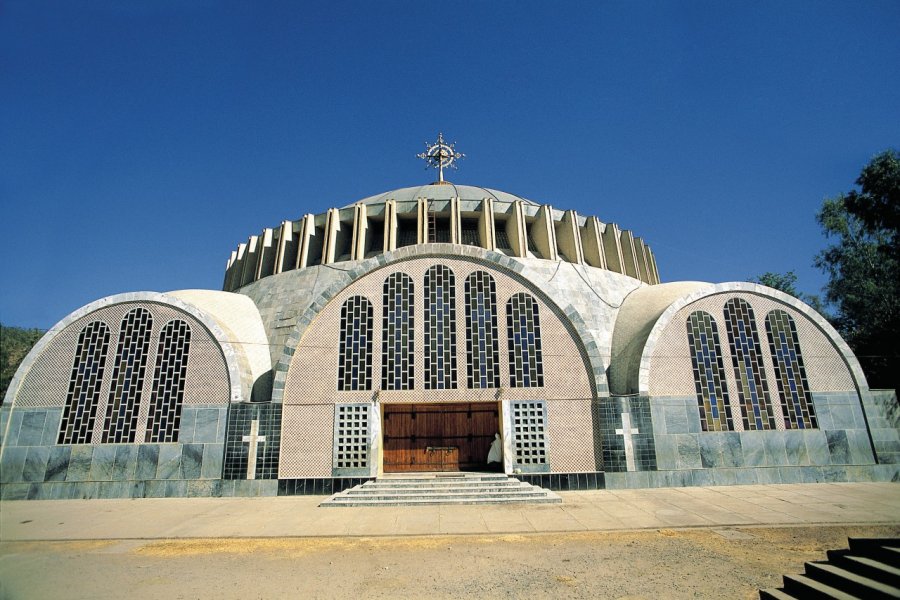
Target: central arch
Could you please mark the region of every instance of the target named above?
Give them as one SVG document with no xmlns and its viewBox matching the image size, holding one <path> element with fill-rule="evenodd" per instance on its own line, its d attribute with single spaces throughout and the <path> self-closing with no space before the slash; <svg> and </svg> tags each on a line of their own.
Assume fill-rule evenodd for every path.
<svg viewBox="0 0 900 600">
<path fill-rule="evenodd" d="M 595 397 L 593 373 L 583 345 L 567 317 L 532 284 L 512 271 L 471 257 L 434 255 L 405 258 L 365 273 L 335 293 L 306 325 L 288 362 L 281 395 L 284 409 L 281 477 L 353 476 L 410 470 L 425 471 L 483 469 L 494 434 L 502 434 L 508 452 L 517 452 L 514 442 L 529 425 L 511 415 L 519 404 L 540 406 L 546 457 L 537 470 L 596 471 L 592 403 Z M 359 359 L 379 375 L 399 373 L 410 379 L 409 385 L 395 377 L 373 376 L 371 389 L 338 390 L 336 368 L 353 369 L 337 341 L 355 338 L 340 328 L 348 325 L 345 303 L 353 297 L 372 304 L 375 317 L 371 354 Z M 401 368 L 397 336 L 400 325 L 408 327 L 406 342 L 413 348 L 414 364 Z M 399 295 L 410 293 L 413 300 L 407 321 L 393 323 Z M 357 435 L 352 445 L 360 458 L 347 472 L 343 442 Z M 526 352 L 516 351 L 506 343 L 514 336 L 529 345 Z M 367 425 L 362 429 L 349 426 L 347 414 Z M 361 411 L 338 411 L 335 406 L 358 405 Z M 466 294 L 465 286 L 473 281 L 481 283 Z M 365 452 L 360 449 L 362 436 L 370 440 Z M 405 289 L 388 288 L 404 280 Z M 439 286 L 429 283 L 439 271 Z M 308 439 L 292 441 L 293 432 Z"/>
</svg>

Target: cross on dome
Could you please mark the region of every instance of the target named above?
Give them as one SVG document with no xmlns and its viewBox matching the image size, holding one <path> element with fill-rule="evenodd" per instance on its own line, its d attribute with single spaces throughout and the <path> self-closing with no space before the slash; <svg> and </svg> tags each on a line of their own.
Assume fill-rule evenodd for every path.
<svg viewBox="0 0 900 600">
<path fill-rule="evenodd" d="M 443 176 L 443 172 L 444 168 L 458 168 L 454 162 L 465 157 L 465 155 L 455 150 L 455 143 L 445 143 L 441 132 L 439 132 L 437 141 L 434 143 L 425 142 L 426 151 L 416 156 L 426 161 L 426 168 L 437 168 L 439 172 L 439 178 L 436 184 L 441 184 L 446 183 Z"/>
</svg>

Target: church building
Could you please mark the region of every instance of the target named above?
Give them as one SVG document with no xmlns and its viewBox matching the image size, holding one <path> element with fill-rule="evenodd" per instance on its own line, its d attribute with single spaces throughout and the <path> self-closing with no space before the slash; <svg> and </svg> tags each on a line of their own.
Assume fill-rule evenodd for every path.
<svg viewBox="0 0 900 600">
<path fill-rule="evenodd" d="M 141 291 L 101 298 L 72 312 L 46 333 L 19 366 L 0 411 L 0 496 L 4 499 L 94 498 L 330 494 L 394 473 L 502 471 L 525 482 L 555 490 L 842 481 L 896 481 L 900 476 L 900 439 L 895 391 L 871 391 L 852 351 L 822 315 L 794 297 L 754 283 L 662 282 L 650 245 L 632 231 L 574 211 L 496 190 L 444 181 L 443 170 L 461 156 L 440 137 L 422 156 L 441 172 L 436 183 L 393 190 L 270 227 L 238 244 L 227 261 L 222 290 Z M 486 464 L 497 434 L 503 447 L 501 463 Z"/>
</svg>

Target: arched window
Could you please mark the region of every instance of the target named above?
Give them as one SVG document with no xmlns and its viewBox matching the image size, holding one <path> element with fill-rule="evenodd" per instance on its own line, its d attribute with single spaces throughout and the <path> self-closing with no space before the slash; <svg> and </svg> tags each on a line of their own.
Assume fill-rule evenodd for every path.
<svg viewBox="0 0 900 600">
<path fill-rule="evenodd" d="M 146 442 L 177 442 L 180 426 L 180 420 L 184 395 L 191 336 L 190 326 L 184 320 L 173 320 L 166 324 L 160 333 L 148 419 L 145 437 Z"/>
<path fill-rule="evenodd" d="M 542 365 L 539 308 L 537 303 L 531 295 L 524 293 L 519 293 L 512 296 L 506 305 L 507 321 L 507 334 L 509 354 L 510 387 L 540 387 L 544 386 Z"/>
<path fill-rule="evenodd" d="M 753 309 L 747 302 L 739 298 L 734 298 L 725 303 L 724 312 L 727 327 L 732 361 L 741 407 L 744 429 L 752 430 L 775 429 L 775 421 L 769 397 L 761 350 Z"/>
<path fill-rule="evenodd" d="M 783 310 L 773 310 L 766 316 L 766 328 L 775 374 L 778 384 L 786 428 L 793 429 L 817 428 L 817 421 L 807 379 L 795 323 L 791 316 Z"/>
<path fill-rule="evenodd" d="M 496 285 L 494 279 L 485 271 L 475 271 L 466 278 L 465 285 L 466 320 L 467 376 L 469 389 L 500 387 L 497 311 L 496 304 Z"/>
<path fill-rule="evenodd" d="M 94 321 L 85 326 L 80 333 L 75 353 L 65 409 L 62 418 L 57 443 L 62 444 L 81 444 L 90 443 L 98 406 L 110 336 L 109 326 L 100 321 Z"/>
<path fill-rule="evenodd" d="M 413 390 L 414 378 L 414 291 L 412 278 L 404 273 L 394 273 L 387 278 L 383 286 L 382 355 L 382 390 Z"/>
<path fill-rule="evenodd" d="M 725 431 L 734 430 L 717 325 L 709 313 L 701 311 L 691 313 L 687 321 L 687 335 L 690 348 L 699 408 L 702 431 Z"/>
<path fill-rule="evenodd" d="M 372 362 L 373 306 L 369 300 L 361 296 L 353 296 L 345 301 L 341 310 L 338 375 L 338 391 L 372 390 Z"/>
<path fill-rule="evenodd" d="M 425 287 L 425 389 L 454 389 L 457 383 L 456 359 L 455 277 L 450 269 L 443 265 L 435 265 L 426 272 L 424 281 Z"/>
<path fill-rule="evenodd" d="M 122 320 L 106 413 L 102 443 L 134 443 L 135 434 L 144 379 L 152 325 L 152 317 L 148 310 L 140 307 L 128 312 Z"/>
</svg>

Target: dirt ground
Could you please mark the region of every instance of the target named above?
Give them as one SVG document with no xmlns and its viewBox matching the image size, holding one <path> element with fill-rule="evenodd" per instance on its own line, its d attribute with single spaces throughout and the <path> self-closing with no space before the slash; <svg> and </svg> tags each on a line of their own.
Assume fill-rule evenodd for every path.
<svg viewBox="0 0 900 600">
<path fill-rule="evenodd" d="M 17 542 L 0 544 L 0 600 L 68 598 L 75 599 L 163 598 L 168 599 L 220 598 L 224 599 L 291 598 L 614 598 L 618 599 L 757 598 L 757 588 L 780 586 L 782 573 L 802 572 L 803 561 L 823 559 L 825 549 L 846 547 L 848 537 L 900 536 L 900 527 L 802 527 L 654 530 L 650 531 L 485 536 L 445 536 L 356 538 L 211 539 L 156 541 Z"/>
</svg>

